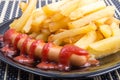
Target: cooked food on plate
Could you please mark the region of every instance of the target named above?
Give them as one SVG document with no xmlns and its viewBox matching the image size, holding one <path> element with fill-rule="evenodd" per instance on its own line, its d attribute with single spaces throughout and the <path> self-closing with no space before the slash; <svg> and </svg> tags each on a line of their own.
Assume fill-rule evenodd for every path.
<svg viewBox="0 0 120 80">
<path fill-rule="evenodd" d="M 4 44 L 0 50 L 4 53 L 3 54 L 9 57 L 15 61 L 22 64 L 30 66 L 35 66 L 41 69 L 48 70 L 71 71 L 73 66 L 74 67 L 81 68 L 79 67 L 99 66 L 99 58 L 107 57 L 109 55 L 114 54 L 120 50 L 120 27 L 119 29 L 120 20 L 114 17 L 115 12 L 115 8 L 112 6 L 108 6 L 103 2 L 105 1 L 93 0 L 62 0 L 58 2 L 51 3 L 39 8 L 36 8 L 36 6 L 37 0 L 31 0 L 27 3 L 21 2 L 19 6 L 21 8 L 22 14 L 20 18 L 16 19 L 10 24 L 10 28 L 2 35 L 1 36 L 0 42 Z"/>
</svg>

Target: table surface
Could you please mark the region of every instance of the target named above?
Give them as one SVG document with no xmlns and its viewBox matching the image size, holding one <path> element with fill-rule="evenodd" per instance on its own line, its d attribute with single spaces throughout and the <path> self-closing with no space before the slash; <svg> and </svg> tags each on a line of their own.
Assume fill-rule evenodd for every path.
<svg viewBox="0 0 120 80">
<path fill-rule="evenodd" d="M 48 78 L 46 77 L 40 76 L 30 73 L 27 72 L 14 67 L 7 64 L 1 61 L 0 62 L 0 80 L 61 80 L 59 79 Z M 21 12 L 18 6 L 18 4 L 22 1 L 28 2 L 28 0 L 0 0 L 0 23 L 4 22 L 5 21 L 9 20 L 13 18 L 15 18 L 21 15 Z M 106 74 L 102 75 L 87 79 L 83 79 L 86 80 L 120 80 L 120 69 L 113 71 Z M 120 0 L 104 0 L 107 5 L 111 5 L 115 6 L 117 10 L 114 12 L 116 13 L 115 16 L 116 18 L 120 19 L 120 4 L 119 2 Z M 37 6 L 35 7 L 40 7 L 46 4 L 54 2 L 59 0 L 38 0 Z M 74 79 L 77 80 L 82 80 L 80 79 Z M 68 80 L 66 79 L 65 79 L 63 80 Z"/>
</svg>

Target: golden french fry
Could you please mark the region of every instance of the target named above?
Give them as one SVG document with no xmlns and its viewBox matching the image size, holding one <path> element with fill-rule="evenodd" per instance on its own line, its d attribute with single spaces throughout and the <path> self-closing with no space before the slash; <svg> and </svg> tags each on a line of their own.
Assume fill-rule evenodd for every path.
<svg viewBox="0 0 120 80">
<path fill-rule="evenodd" d="M 111 25 L 112 22 L 117 22 L 115 23 L 120 24 L 120 19 L 119 21 L 116 17 L 115 19 L 113 16 L 109 18 L 105 23 L 109 25 Z"/>
<path fill-rule="evenodd" d="M 107 23 L 106 22 L 109 18 L 110 17 L 105 17 L 94 21 L 97 26 L 103 25 Z"/>
<path fill-rule="evenodd" d="M 58 39 L 52 42 L 56 45 L 61 45 L 62 44 L 62 40 L 61 40 Z"/>
<path fill-rule="evenodd" d="M 45 34 L 41 33 L 37 35 L 35 39 L 39 39 L 38 40 L 40 39 L 44 41 L 47 41 L 49 39 L 46 37 L 49 37 Z"/>
<path fill-rule="evenodd" d="M 51 17 L 51 20 L 55 22 L 55 21 L 59 21 L 64 18 L 66 18 L 60 13 L 58 13 L 54 15 Z"/>
<path fill-rule="evenodd" d="M 28 20 L 25 24 L 21 31 L 23 33 L 29 33 L 32 25 L 31 26 L 33 19 L 32 21 L 32 16 L 30 16 Z"/>
<path fill-rule="evenodd" d="M 91 22 L 92 21 L 96 21 L 94 20 L 100 19 L 104 17 L 108 17 L 106 16 L 110 17 L 108 16 L 113 16 L 114 12 L 114 7 L 110 6 L 107 6 L 107 7 L 103 9 L 88 15 L 84 17 L 77 20 L 73 21 L 69 23 L 69 28 L 78 28 L 87 24 Z"/>
<path fill-rule="evenodd" d="M 99 28 L 101 32 L 104 36 L 106 38 L 113 36 L 112 35 L 112 31 L 110 26 L 108 25 L 102 25 L 100 26 L 99 27 Z"/>
<path fill-rule="evenodd" d="M 29 36 L 33 38 L 36 38 L 38 34 L 39 35 L 41 33 L 39 33 L 34 32 L 29 35 Z"/>
<path fill-rule="evenodd" d="M 31 26 L 30 32 L 40 32 L 40 31 L 42 28 L 42 22 L 44 21 L 45 17 L 43 16 L 41 16 L 32 21 Z"/>
<path fill-rule="evenodd" d="M 89 53 L 95 55 L 96 58 L 101 58 L 111 54 L 113 54 L 120 50 L 120 36 L 112 36 L 114 37 L 110 37 L 96 42 L 89 45 L 89 48 L 87 50 Z"/>
<path fill-rule="evenodd" d="M 30 31 L 34 32 L 32 31 L 39 32 L 40 30 L 40 25 L 46 18 L 45 14 L 44 13 L 41 8 L 34 10 L 26 23 L 22 30 L 22 32 L 27 33 L 29 33 Z"/>
<path fill-rule="evenodd" d="M 16 19 L 10 24 L 10 28 L 14 28 L 14 26 L 18 23 L 18 19 Z"/>
<path fill-rule="evenodd" d="M 96 2 L 91 4 L 81 7 L 78 8 L 72 12 L 69 16 L 71 20 L 74 20 L 82 17 L 87 14 L 92 13 L 96 11 L 106 7 L 106 6 L 104 2 L 105 1 L 98 1 Z"/>
<path fill-rule="evenodd" d="M 113 22 L 117 22 L 115 23 L 120 24 L 120 20 L 114 17 L 113 18 Z"/>
<path fill-rule="evenodd" d="M 19 6 L 23 13 L 25 11 L 28 5 L 28 4 L 24 2 L 20 2 Z"/>
<path fill-rule="evenodd" d="M 41 25 L 42 23 L 46 18 L 46 16 L 42 15 L 38 17 L 33 20 L 32 24 L 33 28 L 35 25 L 35 27 L 39 27 L 43 25 Z"/>
<path fill-rule="evenodd" d="M 54 35 L 53 38 L 53 40 L 62 39 L 67 37 L 71 37 L 77 35 L 88 33 L 89 31 L 96 30 L 97 26 L 96 28 L 96 25 L 95 25 L 91 23 L 91 24 L 88 25 L 80 28 L 68 30 L 65 31 Z"/>
<path fill-rule="evenodd" d="M 75 45 L 81 48 L 86 49 L 88 48 L 88 45 L 96 41 L 97 37 L 96 31 L 93 31 L 89 32 L 80 39 L 73 45 Z"/>
<path fill-rule="evenodd" d="M 110 27 L 111 27 L 112 32 L 112 36 L 120 36 L 120 31 L 119 24 L 118 24 L 114 22 L 113 22 Z"/>
<path fill-rule="evenodd" d="M 49 8 L 46 4 L 46 6 L 42 7 L 43 10 L 47 16 L 50 16 L 56 13 L 58 11 L 54 11 L 50 9 Z"/>
<path fill-rule="evenodd" d="M 60 24 L 56 22 L 53 22 L 49 23 L 48 27 L 49 25 L 49 28 L 50 32 L 54 32 L 61 28 Z"/>
<path fill-rule="evenodd" d="M 43 15 L 41 16 L 40 16 L 33 20 L 31 26 L 32 24 L 31 29 L 31 31 L 34 32 L 39 32 L 42 28 L 42 23 L 46 18 L 47 17 Z"/>
<path fill-rule="evenodd" d="M 43 8 L 37 8 L 39 9 L 35 9 L 32 14 L 32 16 L 33 20 L 37 18 L 38 17 L 42 16 L 46 16 L 47 17 L 42 9 Z"/>
<path fill-rule="evenodd" d="M 97 35 L 97 40 L 95 41 L 98 41 L 104 39 L 104 37 L 102 33 L 98 30 L 96 31 Z"/>
<path fill-rule="evenodd" d="M 80 38 L 84 36 L 85 35 L 75 35 L 77 36 L 69 37 L 62 39 L 63 44 L 73 44 L 79 40 Z"/>
<path fill-rule="evenodd" d="M 47 16 L 51 16 L 57 12 L 58 12 L 60 7 L 64 4 L 70 1 L 68 0 L 61 0 L 63 1 L 56 2 L 46 5 L 42 7 L 43 10 Z"/>
<path fill-rule="evenodd" d="M 42 28 L 48 29 L 49 28 L 49 24 L 52 22 L 50 18 L 46 18 L 42 23 Z"/>
<path fill-rule="evenodd" d="M 92 3 L 99 1 L 97 0 L 80 0 L 79 4 L 79 8 L 80 7 L 91 4 Z"/>
<path fill-rule="evenodd" d="M 53 22 L 49 23 L 49 28 L 50 32 L 54 32 L 60 29 L 64 29 L 67 28 L 67 23 L 71 20 L 68 18 L 63 18 L 62 20 L 55 22 Z"/>
<path fill-rule="evenodd" d="M 79 4 L 80 0 L 72 0 L 68 2 L 67 3 L 60 7 L 60 13 L 64 15 L 65 16 L 69 16 L 69 14 L 77 8 Z"/>
<path fill-rule="evenodd" d="M 17 31 L 21 32 L 22 29 L 28 20 L 36 6 L 36 4 L 37 0 L 30 0 L 30 2 L 28 6 L 22 15 L 18 20 L 17 24 L 13 25 L 15 26 L 11 28 L 13 28 Z"/>
<path fill-rule="evenodd" d="M 50 29 L 41 29 L 41 32 L 46 35 L 50 35 L 51 34 L 49 30 Z"/>
</svg>

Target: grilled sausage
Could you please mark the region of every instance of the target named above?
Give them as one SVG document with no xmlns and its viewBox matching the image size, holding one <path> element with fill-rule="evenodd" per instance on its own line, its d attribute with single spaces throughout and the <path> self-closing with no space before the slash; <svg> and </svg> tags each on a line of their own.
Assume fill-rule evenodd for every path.
<svg viewBox="0 0 120 80">
<path fill-rule="evenodd" d="M 17 32 L 13 29 L 9 29 L 9 30 L 5 32 L 4 37 L 4 42 L 10 44 L 11 44 L 15 47 L 13 48 L 19 49 L 21 53 L 20 55 L 24 55 L 24 53 L 28 53 L 26 54 L 30 56 L 26 58 L 30 58 L 28 59 L 27 59 L 24 57 L 21 58 L 25 59 L 17 62 L 24 62 L 24 60 L 28 61 L 29 64 L 31 60 L 34 60 L 34 57 L 38 57 L 43 61 L 53 61 L 61 65 L 58 66 L 67 66 L 67 67 L 71 65 L 69 64 L 76 66 L 85 66 L 89 64 L 90 67 L 90 65 L 94 65 L 98 64 L 98 62 L 95 58 L 91 59 L 89 53 L 88 55 L 87 51 L 83 50 L 84 49 L 79 48 L 76 46 L 72 45 L 58 46 L 50 42 L 46 43 L 44 41 L 38 40 L 33 39 L 28 36 L 29 35 L 19 33 Z M 15 58 L 15 60 L 19 59 L 17 58 L 19 57 Z"/>
</svg>

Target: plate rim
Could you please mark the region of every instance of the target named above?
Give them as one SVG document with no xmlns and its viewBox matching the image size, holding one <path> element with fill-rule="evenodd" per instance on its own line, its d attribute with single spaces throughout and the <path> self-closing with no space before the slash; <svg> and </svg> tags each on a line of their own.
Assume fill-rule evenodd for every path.
<svg viewBox="0 0 120 80">
<path fill-rule="evenodd" d="M 34 71 L 33 68 L 29 68 L 29 67 L 16 62 L 15 62 L 11 59 L 3 55 L 1 51 L 0 53 L 0 60 L 1 60 L 6 63 L 17 68 L 28 72 L 42 76 L 50 77 L 57 78 L 90 78 L 96 76 L 97 76 L 110 72 L 119 68 L 120 68 L 120 63 L 117 64 L 108 68 L 102 69 L 101 69 L 98 71 L 86 73 L 80 74 L 79 72 L 79 74 L 71 72 L 73 73 L 69 74 L 71 73 L 67 73 L 58 71 L 54 71 L 50 70 L 51 71 L 47 70 L 49 71 L 39 69 L 37 68 L 36 67 Z M 15 18 L 8 20 L 1 23 L 0 24 L 0 29 L 7 26 L 3 26 L 10 23 L 15 19 Z"/>
</svg>

